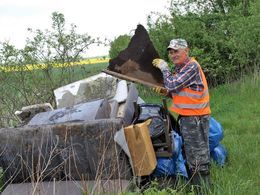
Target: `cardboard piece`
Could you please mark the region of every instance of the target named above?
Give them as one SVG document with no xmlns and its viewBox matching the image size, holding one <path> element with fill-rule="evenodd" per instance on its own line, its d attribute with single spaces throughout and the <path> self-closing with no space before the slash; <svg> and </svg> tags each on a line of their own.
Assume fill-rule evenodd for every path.
<svg viewBox="0 0 260 195">
<path fill-rule="evenodd" d="M 146 121 L 145 122 L 129 126 L 124 128 L 124 131 L 126 140 L 130 153 L 134 170 L 133 171 L 135 176 L 142 176 L 149 175 L 153 172 L 156 167 L 157 163 L 155 152 L 152 143 L 149 132 L 148 125 L 149 125 L 151 121 L 150 119 Z"/>
</svg>

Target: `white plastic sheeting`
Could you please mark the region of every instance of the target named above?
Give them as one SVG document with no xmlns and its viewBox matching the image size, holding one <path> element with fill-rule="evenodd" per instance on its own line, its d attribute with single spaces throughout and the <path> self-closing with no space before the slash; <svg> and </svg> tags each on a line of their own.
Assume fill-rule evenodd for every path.
<svg viewBox="0 0 260 195">
<path fill-rule="evenodd" d="M 54 90 L 54 92 L 57 108 L 59 108 L 71 106 L 79 103 L 91 101 L 97 99 L 106 99 L 113 98 L 116 94 L 117 83 L 118 79 L 104 73 L 100 73 L 100 74 L 95 75 L 82 80 L 77 81 L 61 87 Z"/>
</svg>

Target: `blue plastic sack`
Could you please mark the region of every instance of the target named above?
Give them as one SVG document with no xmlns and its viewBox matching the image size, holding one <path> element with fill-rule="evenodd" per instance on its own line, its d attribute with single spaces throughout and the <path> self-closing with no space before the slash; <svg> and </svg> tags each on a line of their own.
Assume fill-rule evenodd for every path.
<svg viewBox="0 0 260 195">
<path fill-rule="evenodd" d="M 227 158 L 228 153 L 227 152 L 226 148 L 221 144 L 218 145 L 218 146 L 213 149 L 214 150 L 210 152 L 210 154 L 211 158 L 215 161 L 217 165 L 222 166 L 224 166 L 225 163 Z"/>
<path fill-rule="evenodd" d="M 170 176 L 176 175 L 176 164 L 173 159 L 174 158 L 170 158 L 158 157 L 157 160 L 157 165 L 155 170 L 152 175 L 155 177 Z"/>
<path fill-rule="evenodd" d="M 170 176 L 177 175 L 181 175 L 187 178 L 188 176 L 185 164 L 185 161 L 182 155 L 182 138 L 177 133 L 173 131 L 172 134 L 172 139 L 173 139 L 172 143 L 174 143 L 173 152 L 173 153 L 172 157 L 168 158 L 160 157 L 157 158 L 157 165 L 155 171 L 153 172 L 153 176 L 155 177 Z"/>
<path fill-rule="evenodd" d="M 185 165 L 185 161 L 181 152 L 180 153 L 176 161 L 176 175 L 181 175 L 187 178 L 188 178 L 188 175 L 187 170 Z"/>
<path fill-rule="evenodd" d="M 223 138 L 224 134 L 223 133 L 223 129 L 220 123 L 217 121 L 212 117 L 210 119 L 209 136 L 209 145 L 210 151 L 213 151 L 215 147 L 217 147 L 219 143 Z"/>
<path fill-rule="evenodd" d="M 181 151 L 182 145 L 183 144 L 182 137 L 174 131 L 172 131 L 171 134 L 172 140 L 173 138 L 172 142 L 174 145 L 172 146 L 173 150 L 172 153 L 173 151 L 173 156 L 176 156 L 177 157 Z"/>
<path fill-rule="evenodd" d="M 178 156 L 178 158 L 170 158 L 158 157 L 157 160 L 157 165 L 155 170 L 152 175 L 152 176 L 157 177 L 168 176 L 181 175 L 187 178 L 188 178 L 187 170 L 185 165 L 185 161 L 183 158 L 182 154 L 180 153 Z"/>
</svg>

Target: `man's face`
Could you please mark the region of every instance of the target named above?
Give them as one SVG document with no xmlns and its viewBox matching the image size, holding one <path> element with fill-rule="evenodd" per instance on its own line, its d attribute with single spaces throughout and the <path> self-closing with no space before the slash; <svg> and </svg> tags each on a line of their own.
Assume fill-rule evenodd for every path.
<svg viewBox="0 0 260 195">
<path fill-rule="evenodd" d="M 188 48 L 184 48 L 186 49 L 179 49 L 177 50 L 171 49 L 168 51 L 169 57 L 175 65 L 179 65 L 184 64 L 185 61 L 188 57 Z"/>
</svg>

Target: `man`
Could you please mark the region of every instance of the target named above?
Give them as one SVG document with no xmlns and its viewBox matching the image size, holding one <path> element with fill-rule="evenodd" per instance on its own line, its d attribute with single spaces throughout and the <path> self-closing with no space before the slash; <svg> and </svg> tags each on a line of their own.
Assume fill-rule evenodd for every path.
<svg viewBox="0 0 260 195">
<path fill-rule="evenodd" d="M 180 115 L 179 118 L 180 131 L 184 141 L 184 149 L 188 166 L 189 168 L 192 184 L 198 187 L 195 189 L 200 190 L 202 185 L 206 185 L 209 187 L 209 172 L 210 159 L 208 135 L 210 114 L 209 97 L 207 82 L 203 72 L 198 62 L 193 58 L 189 57 L 189 49 L 187 43 L 184 39 L 172 39 L 167 49 L 169 54 L 169 58 L 173 61 L 175 68 L 174 74 L 170 72 L 168 65 L 163 59 L 153 59 L 153 65 L 161 70 L 164 80 L 164 85 L 167 90 L 168 94 L 170 94 L 173 100 L 170 110 Z"/>
</svg>

